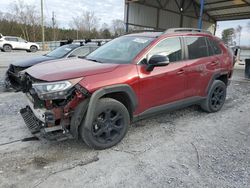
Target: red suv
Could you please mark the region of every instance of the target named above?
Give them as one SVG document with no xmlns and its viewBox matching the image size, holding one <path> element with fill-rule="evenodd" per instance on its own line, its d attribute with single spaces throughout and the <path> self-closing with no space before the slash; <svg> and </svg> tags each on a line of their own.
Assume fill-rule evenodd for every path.
<svg viewBox="0 0 250 188">
<path fill-rule="evenodd" d="M 30 105 L 20 111 L 25 122 L 33 134 L 56 140 L 81 137 L 84 142 L 89 146 L 96 149 L 102 149 L 112 147 L 121 141 L 127 132 L 130 122 L 144 118 L 150 115 L 195 104 L 200 105 L 202 109 L 208 112 L 216 112 L 220 110 L 225 102 L 227 86 L 232 75 L 233 67 L 233 55 L 220 39 L 205 31 L 194 29 L 171 29 L 164 32 L 150 32 L 127 35 L 114 39 L 90 54 L 84 59 L 65 59 L 52 63 L 43 63 L 32 67 L 20 73 L 20 81 L 22 90 L 27 96 Z"/>
</svg>

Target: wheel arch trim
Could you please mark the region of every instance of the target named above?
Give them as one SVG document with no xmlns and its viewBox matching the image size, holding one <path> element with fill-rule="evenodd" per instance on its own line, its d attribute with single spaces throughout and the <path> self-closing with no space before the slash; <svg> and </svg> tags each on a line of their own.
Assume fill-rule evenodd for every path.
<svg viewBox="0 0 250 188">
<path fill-rule="evenodd" d="M 127 94 L 130 100 L 133 112 L 136 109 L 138 102 L 136 95 L 132 88 L 129 85 L 125 84 L 115 84 L 117 85 L 106 86 L 108 87 L 101 88 L 97 90 L 92 94 L 90 98 L 87 106 L 85 105 L 83 105 L 87 108 L 85 114 L 84 124 L 84 128 L 89 131 L 93 120 L 96 107 L 98 100 L 105 95 L 108 94 L 120 92 L 123 92 Z M 81 125 L 70 125 L 72 126 L 72 130 L 74 129 L 73 135 L 75 136 L 78 135 L 78 126 L 80 126 Z"/>
<path fill-rule="evenodd" d="M 206 89 L 206 93 L 207 95 L 214 81 L 215 80 L 221 76 L 226 75 L 228 75 L 228 72 L 224 71 L 226 72 L 217 72 L 212 75 L 209 81 L 208 85 Z"/>
</svg>

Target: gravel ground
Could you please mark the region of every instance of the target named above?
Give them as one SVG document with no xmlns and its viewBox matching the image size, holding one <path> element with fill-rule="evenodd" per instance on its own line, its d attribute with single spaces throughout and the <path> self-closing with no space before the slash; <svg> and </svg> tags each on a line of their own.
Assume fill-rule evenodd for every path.
<svg viewBox="0 0 250 188">
<path fill-rule="evenodd" d="M 220 112 L 212 114 L 203 113 L 197 106 L 191 107 L 169 113 L 164 113 L 136 123 L 131 126 L 127 135 L 122 142 L 113 148 L 102 151 L 90 150 L 85 144 L 80 141 L 69 140 L 61 142 L 35 141 L 24 142 L 20 140 L 31 136 L 18 112 L 20 108 L 26 105 L 25 97 L 20 93 L 0 93 L 0 125 L 1 129 L 0 136 L 0 187 L 62 187 L 146 187 L 229 187 L 249 187 L 250 183 L 250 109 L 250 81 L 242 79 L 242 70 L 235 70 L 234 79 L 228 89 L 227 101 Z"/>
</svg>

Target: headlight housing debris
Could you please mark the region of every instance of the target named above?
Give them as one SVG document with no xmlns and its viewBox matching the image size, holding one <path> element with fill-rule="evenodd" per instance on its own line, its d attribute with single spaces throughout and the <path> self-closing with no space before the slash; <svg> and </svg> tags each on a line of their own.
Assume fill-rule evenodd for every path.
<svg viewBox="0 0 250 188">
<path fill-rule="evenodd" d="M 69 91 L 73 88 L 73 86 L 77 84 L 82 78 L 78 78 L 76 79 L 68 80 L 55 82 L 51 82 L 37 83 L 32 84 L 32 87 L 36 92 L 39 98 L 43 100 L 47 100 L 62 99 L 66 99 L 68 96 Z"/>
</svg>

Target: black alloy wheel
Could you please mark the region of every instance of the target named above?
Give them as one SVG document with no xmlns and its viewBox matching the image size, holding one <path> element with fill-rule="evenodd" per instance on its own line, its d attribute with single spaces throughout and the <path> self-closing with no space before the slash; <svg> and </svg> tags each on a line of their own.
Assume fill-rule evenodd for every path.
<svg viewBox="0 0 250 188">
<path fill-rule="evenodd" d="M 105 149 L 113 146 L 120 142 L 126 134 L 130 123 L 130 118 L 129 113 L 127 109 L 123 104 L 116 100 L 109 98 L 104 98 L 99 100 L 95 112 L 94 119 L 91 125 L 86 125 L 83 123 L 80 130 L 81 136 L 85 143 L 92 148 L 99 149 Z"/>
<path fill-rule="evenodd" d="M 96 139 L 99 142 L 105 144 L 115 141 L 119 136 L 120 135 L 122 130 L 124 127 L 124 119 L 120 112 L 119 111 L 115 109 L 107 108 L 107 109 L 99 114 L 94 121 L 92 127 L 92 134 Z"/>
<path fill-rule="evenodd" d="M 225 83 L 220 80 L 215 80 L 210 88 L 207 98 L 201 103 L 201 107 L 204 111 L 209 112 L 216 112 L 220 110 L 223 106 L 225 102 L 226 98 L 226 91 L 227 87 L 226 87 Z"/>
<path fill-rule="evenodd" d="M 212 107 L 215 111 L 220 109 L 224 103 L 225 99 L 225 95 L 224 91 L 225 92 L 223 87 L 221 86 L 217 86 L 214 90 L 213 92 L 210 100 L 212 101 L 210 101 L 211 105 L 211 109 Z"/>
</svg>

